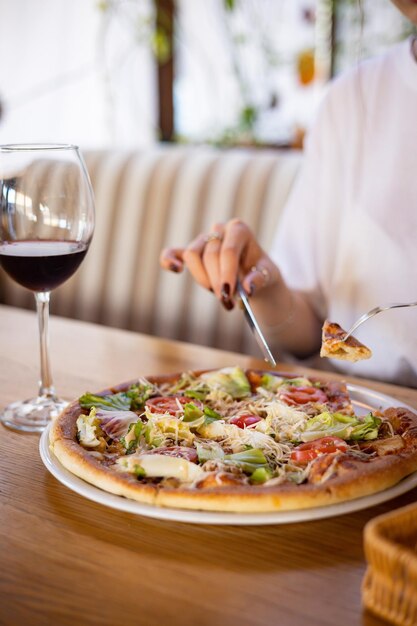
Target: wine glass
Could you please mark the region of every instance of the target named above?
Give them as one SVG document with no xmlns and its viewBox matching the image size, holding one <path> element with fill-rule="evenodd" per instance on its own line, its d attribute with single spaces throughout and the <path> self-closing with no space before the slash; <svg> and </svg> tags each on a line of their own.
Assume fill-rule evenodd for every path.
<svg viewBox="0 0 417 626">
<path fill-rule="evenodd" d="M 38 317 L 40 340 L 40 378 L 38 396 L 32 399 L 15 402 L 5 407 L 0 415 L 0 420 L 9 428 L 30 432 L 41 432 L 57 414 L 68 404 L 56 395 L 52 379 L 49 355 L 48 326 L 50 292 L 70 277 L 77 269 L 86 255 L 94 230 L 94 202 L 92 189 L 83 159 L 77 146 L 64 144 L 17 144 L 13 145 L 0 145 L 0 264 L 9 276 L 21 285 L 34 293 Z"/>
</svg>

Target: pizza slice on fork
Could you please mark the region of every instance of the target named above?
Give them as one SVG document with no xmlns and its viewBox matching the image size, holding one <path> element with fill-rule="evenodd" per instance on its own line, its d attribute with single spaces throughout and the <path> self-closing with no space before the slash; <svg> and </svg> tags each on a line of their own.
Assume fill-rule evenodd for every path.
<svg viewBox="0 0 417 626">
<path fill-rule="evenodd" d="M 322 342 L 320 356 L 323 357 L 332 358 L 354 362 L 361 360 L 370 358 L 373 352 L 366 346 L 351 335 L 345 340 L 347 333 L 339 324 L 326 320 L 323 325 L 322 332 Z"/>
</svg>

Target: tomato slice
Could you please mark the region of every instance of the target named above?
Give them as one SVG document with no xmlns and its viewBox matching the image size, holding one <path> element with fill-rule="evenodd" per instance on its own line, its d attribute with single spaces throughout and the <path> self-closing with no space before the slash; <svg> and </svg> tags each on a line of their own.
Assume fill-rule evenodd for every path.
<svg viewBox="0 0 417 626">
<path fill-rule="evenodd" d="M 235 425 L 242 429 L 252 425 L 262 420 L 262 418 L 256 415 L 250 414 L 243 414 L 245 415 L 240 415 L 233 418 L 228 422 Z"/>
<path fill-rule="evenodd" d="M 166 397 L 162 396 L 157 396 L 147 400 L 146 405 L 152 413 L 168 413 L 172 415 L 176 415 L 180 411 L 179 404 L 183 406 L 188 403 L 192 403 L 200 407 L 201 403 L 194 399 L 184 396 L 170 396 Z"/>
<path fill-rule="evenodd" d="M 328 398 L 324 391 L 316 387 L 310 386 L 293 386 L 285 389 L 280 395 L 280 396 L 287 404 L 292 406 L 302 404 L 306 404 L 311 402 L 320 403 L 322 404 L 327 402 Z"/>
<path fill-rule="evenodd" d="M 198 455 L 195 449 L 184 446 L 171 446 L 167 447 L 163 447 L 155 448 L 146 452 L 146 454 L 158 454 L 175 457 L 183 458 L 191 462 L 197 463 L 198 459 Z"/>
<path fill-rule="evenodd" d="M 315 458 L 322 454 L 330 453 L 334 453 L 338 451 L 345 452 L 348 448 L 348 444 L 342 439 L 338 437 L 327 436 L 325 437 L 301 444 L 295 448 L 291 453 L 291 460 L 298 464 L 305 465 Z"/>
</svg>

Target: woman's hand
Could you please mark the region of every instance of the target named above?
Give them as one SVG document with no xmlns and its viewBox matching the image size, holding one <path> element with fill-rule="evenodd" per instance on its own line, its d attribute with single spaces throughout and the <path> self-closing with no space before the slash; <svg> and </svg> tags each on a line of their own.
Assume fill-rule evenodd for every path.
<svg viewBox="0 0 417 626">
<path fill-rule="evenodd" d="M 216 223 L 209 234 L 200 234 L 185 248 L 169 248 L 162 251 L 160 259 L 162 268 L 176 272 L 181 272 L 185 266 L 200 285 L 205 288 L 213 291 L 227 309 L 233 308 L 233 296 L 235 291 L 238 278 L 249 296 L 253 295 L 266 287 L 283 284 L 279 270 L 258 243 L 249 227 L 239 219 L 233 219 L 225 224 Z"/>
<path fill-rule="evenodd" d="M 307 357 L 319 350 L 321 339 L 321 323 L 304 294 L 300 292 L 292 291 L 285 283 L 278 268 L 260 246 L 249 227 L 239 219 L 233 219 L 225 224 L 216 223 L 209 234 L 200 234 L 185 248 L 169 248 L 162 251 L 160 261 L 163 268 L 179 273 L 186 267 L 201 286 L 214 292 L 226 309 L 232 309 L 234 305 L 234 296 L 237 280 L 240 280 L 246 292 L 251 298 L 251 304 L 257 318 L 263 325 L 268 334 L 268 340 L 273 342 L 280 349 L 284 349 L 300 357 Z"/>
</svg>

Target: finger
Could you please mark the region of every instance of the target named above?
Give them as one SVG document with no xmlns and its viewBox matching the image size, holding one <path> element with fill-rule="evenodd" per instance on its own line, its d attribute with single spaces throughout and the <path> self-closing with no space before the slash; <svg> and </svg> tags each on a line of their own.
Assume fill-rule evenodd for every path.
<svg viewBox="0 0 417 626">
<path fill-rule="evenodd" d="M 202 257 L 203 264 L 211 286 L 214 292 L 219 299 L 221 296 L 220 262 L 219 262 L 223 236 L 225 228 L 223 224 L 217 223 L 212 226 L 210 234 L 206 238 L 205 244 Z"/>
<path fill-rule="evenodd" d="M 240 273 L 241 268 L 246 249 L 253 236 L 248 226 L 239 220 L 231 220 L 228 224 L 225 229 L 223 242 L 221 247 L 220 264 L 220 277 L 222 285 L 222 290 L 232 294 L 235 292 L 237 279 Z"/>
<path fill-rule="evenodd" d="M 197 283 L 207 289 L 211 289 L 211 284 L 203 263 L 202 257 L 206 243 L 206 237 L 204 234 L 200 234 L 195 238 L 183 252 L 183 260 L 186 266 Z"/>
<path fill-rule="evenodd" d="M 159 260 L 160 264 L 163 269 L 179 273 L 183 271 L 184 265 L 183 258 L 184 248 L 167 248 L 161 251 Z"/>
<path fill-rule="evenodd" d="M 244 277 L 242 281 L 242 284 L 247 294 L 251 297 L 256 292 L 266 287 L 271 284 L 271 280 L 272 272 L 263 258 L 255 265 L 251 267 L 249 271 Z"/>
</svg>

